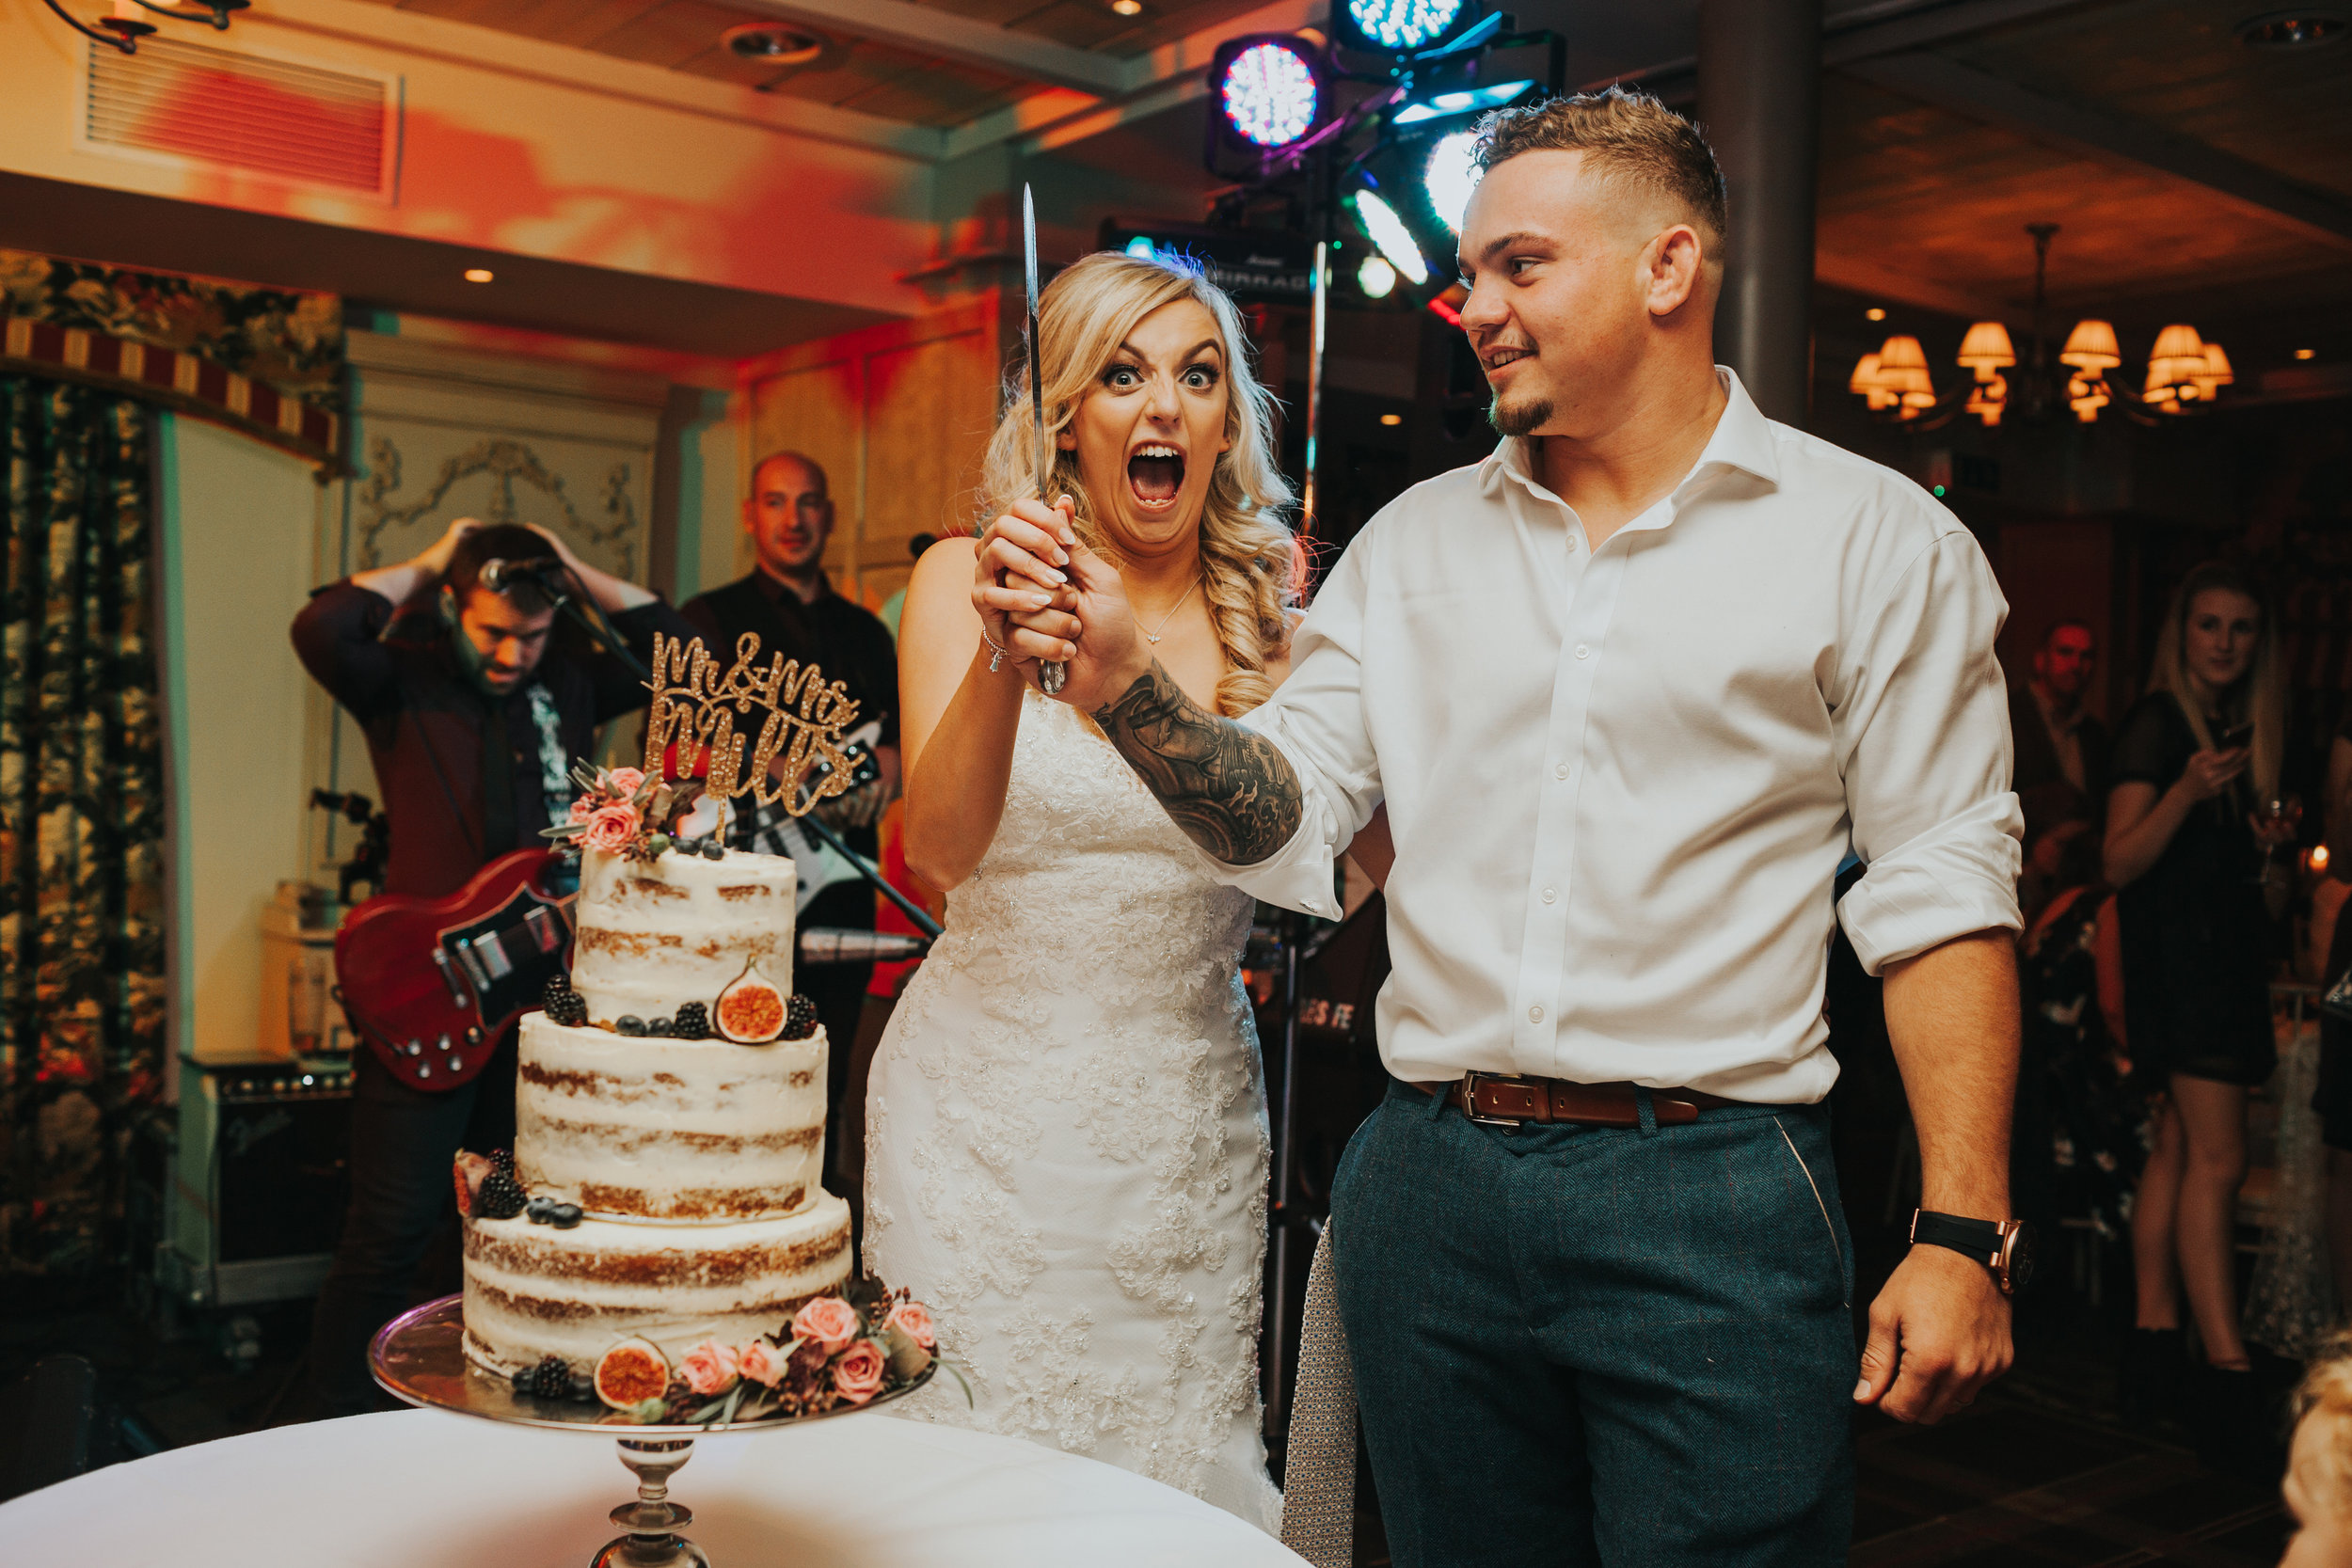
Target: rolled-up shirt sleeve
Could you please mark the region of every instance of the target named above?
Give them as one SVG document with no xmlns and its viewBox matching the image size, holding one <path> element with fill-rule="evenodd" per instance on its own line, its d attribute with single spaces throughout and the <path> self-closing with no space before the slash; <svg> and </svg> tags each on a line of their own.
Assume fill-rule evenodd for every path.
<svg viewBox="0 0 2352 1568">
<path fill-rule="evenodd" d="M 1842 764 L 1854 849 L 1867 871 L 1839 904 L 1838 916 L 1868 974 L 1973 931 L 2022 927 L 2015 893 L 2023 820 L 2010 784 L 2011 751 L 2006 688 L 1994 645 L 2007 609 L 1984 557 L 1969 534 L 1951 530 L 1928 546 L 1906 566 L 1842 658 L 1832 725 Z"/>
<path fill-rule="evenodd" d="M 1332 570 L 1295 635 L 1291 674 L 1268 702 L 1238 721 L 1269 740 L 1289 763 L 1301 787 L 1301 820 L 1293 837 L 1270 858 L 1248 866 L 1230 866 L 1200 854 L 1210 874 L 1267 902 L 1329 918 L 1341 912 L 1334 883 L 1336 858 L 1369 818 L 1382 799 L 1378 770 L 1365 720 L 1360 653 L 1365 620 L 1367 531 Z"/>
</svg>

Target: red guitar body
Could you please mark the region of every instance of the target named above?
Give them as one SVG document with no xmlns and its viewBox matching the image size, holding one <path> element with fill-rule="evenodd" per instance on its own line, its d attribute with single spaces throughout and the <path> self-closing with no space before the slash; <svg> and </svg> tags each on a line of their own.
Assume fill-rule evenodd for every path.
<svg viewBox="0 0 2352 1568">
<path fill-rule="evenodd" d="M 439 899 L 381 895 L 361 904 L 343 921 L 335 940 L 339 996 L 355 1031 L 401 1081 L 421 1090 L 446 1091 L 470 1082 L 487 1064 L 502 1037 L 525 1010 L 541 1005 L 547 980 L 568 964 L 574 895 L 557 892 L 544 879 L 558 859 L 552 850 L 536 848 L 514 851 L 484 866 L 461 890 Z"/>
</svg>

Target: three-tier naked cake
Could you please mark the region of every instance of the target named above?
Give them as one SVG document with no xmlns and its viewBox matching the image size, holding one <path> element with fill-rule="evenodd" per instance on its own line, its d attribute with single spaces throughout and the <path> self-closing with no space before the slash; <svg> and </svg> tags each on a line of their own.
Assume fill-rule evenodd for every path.
<svg viewBox="0 0 2352 1568">
<path fill-rule="evenodd" d="M 584 1374 L 616 1343 L 636 1338 L 655 1344 L 673 1364 L 704 1341 L 743 1342 L 776 1327 L 814 1296 L 844 1285 L 853 1268 L 848 1207 L 819 1184 L 826 1116 L 827 1040 L 820 1027 L 786 1017 L 793 953 L 796 879 L 792 861 L 708 846 L 701 853 L 672 847 L 636 859 L 590 847 L 583 858 L 570 993 L 521 1020 L 513 1171 L 497 1176 L 528 1191 L 535 1212 L 493 1219 L 470 1203 L 463 1248 L 466 1352 L 484 1368 L 511 1375 L 554 1356 Z"/>
</svg>

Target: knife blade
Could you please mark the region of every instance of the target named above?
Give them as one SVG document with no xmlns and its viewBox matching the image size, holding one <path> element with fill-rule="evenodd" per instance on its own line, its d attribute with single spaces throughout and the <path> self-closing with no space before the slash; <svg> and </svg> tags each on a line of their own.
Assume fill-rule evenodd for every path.
<svg viewBox="0 0 2352 1568">
<path fill-rule="evenodd" d="M 1054 501 L 1051 493 L 1052 457 L 1042 404 L 1042 381 L 1039 322 L 1040 271 L 1032 185 L 1025 182 L 1023 201 L 1023 232 L 1026 307 L 1025 329 L 1038 485 L 1041 499 L 1050 510 Z M 1040 668 L 1040 686 L 1049 695 L 1059 691 L 1067 676 L 1063 664 L 1041 660 Z"/>
</svg>

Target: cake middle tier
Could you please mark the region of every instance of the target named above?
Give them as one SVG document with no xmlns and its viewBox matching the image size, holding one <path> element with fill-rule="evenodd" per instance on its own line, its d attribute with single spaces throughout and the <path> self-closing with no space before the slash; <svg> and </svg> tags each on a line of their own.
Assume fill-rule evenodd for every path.
<svg viewBox="0 0 2352 1568">
<path fill-rule="evenodd" d="M 827 1038 L 820 1028 L 809 1038 L 750 1047 L 718 1038 L 629 1037 L 592 1026 L 566 1027 L 532 1012 L 521 1020 L 516 1108 L 517 1174 L 528 1192 L 580 1205 L 593 1213 L 650 1220 L 698 1221 L 780 1216 L 803 1212 L 819 1196 L 827 1104 Z"/>
<path fill-rule="evenodd" d="M 707 1338 L 736 1345 L 782 1329 L 808 1298 L 842 1284 L 853 1270 L 848 1205 L 834 1195 L 821 1194 L 806 1212 L 787 1218 L 688 1227 L 659 1227 L 587 1219 L 568 1230 L 534 1224 L 523 1218 L 469 1221 L 464 1237 L 464 1322 L 475 1357 L 501 1373 L 513 1373 L 552 1354 L 584 1372 L 623 1338 L 641 1337 L 656 1342 L 674 1365 Z"/>
</svg>

